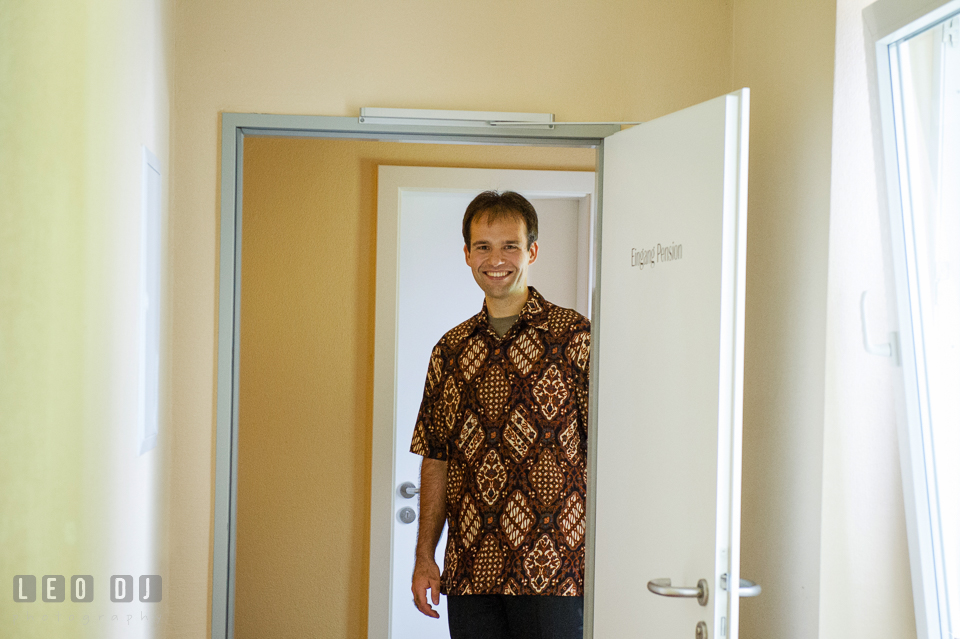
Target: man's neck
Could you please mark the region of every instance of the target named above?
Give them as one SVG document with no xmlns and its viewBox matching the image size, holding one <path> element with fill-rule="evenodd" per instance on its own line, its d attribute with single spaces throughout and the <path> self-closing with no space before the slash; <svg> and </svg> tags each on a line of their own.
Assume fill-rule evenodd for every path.
<svg viewBox="0 0 960 639">
<path fill-rule="evenodd" d="M 522 293 L 507 299 L 493 299 L 486 296 L 487 312 L 490 317 L 499 318 L 515 316 L 519 314 L 523 308 L 529 296 L 529 289 L 527 288 Z"/>
</svg>

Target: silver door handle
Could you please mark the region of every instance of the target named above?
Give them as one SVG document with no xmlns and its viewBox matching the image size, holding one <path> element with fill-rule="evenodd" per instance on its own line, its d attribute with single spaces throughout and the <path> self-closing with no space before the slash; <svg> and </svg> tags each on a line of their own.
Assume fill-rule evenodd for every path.
<svg viewBox="0 0 960 639">
<path fill-rule="evenodd" d="M 409 499 L 412 498 L 419 493 L 419 489 L 411 482 L 408 481 L 401 484 L 398 488 L 398 493 L 401 497 Z"/>
<path fill-rule="evenodd" d="M 749 580 L 741 578 L 739 581 L 739 598 L 754 597 L 761 595 L 761 586 Z M 724 573 L 721 577 L 720 586 L 723 590 L 728 590 L 728 574 Z"/>
<path fill-rule="evenodd" d="M 698 602 L 701 606 L 706 606 L 709 598 L 709 591 L 706 579 L 700 579 L 695 587 L 672 587 L 670 578 L 661 578 L 649 581 L 647 586 L 650 591 L 658 595 L 672 597 L 697 598 Z"/>
</svg>

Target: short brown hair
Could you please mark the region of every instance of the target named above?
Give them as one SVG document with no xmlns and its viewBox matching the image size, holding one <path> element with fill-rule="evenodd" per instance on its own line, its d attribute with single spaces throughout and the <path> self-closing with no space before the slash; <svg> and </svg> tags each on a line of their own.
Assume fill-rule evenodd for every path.
<svg viewBox="0 0 960 639">
<path fill-rule="evenodd" d="M 503 218 L 523 220 L 527 234 L 527 250 L 538 239 L 538 219 L 537 214 L 532 204 L 520 194 L 512 191 L 497 192 L 492 190 L 482 192 L 474 198 L 468 206 L 463 217 L 462 232 L 465 244 L 469 251 L 471 239 L 471 224 L 479 216 L 486 216 L 488 224 Z"/>
</svg>

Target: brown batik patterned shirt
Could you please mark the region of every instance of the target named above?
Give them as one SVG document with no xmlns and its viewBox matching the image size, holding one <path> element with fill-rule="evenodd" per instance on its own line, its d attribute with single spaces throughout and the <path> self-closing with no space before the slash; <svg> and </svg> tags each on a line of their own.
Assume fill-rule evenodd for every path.
<svg viewBox="0 0 960 639">
<path fill-rule="evenodd" d="M 423 396 L 410 451 L 447 462 L 446 504 L 449 532 L 440 591 L 447 594 L 583 595 L 586 478 L 585 473 L 590 331 L 590 321 L 575 311 L 552 305 L 530 286 L 528 299 L 516 322 L 501 339 L 488 324 L 486 304 L 481 312 L 445 334 L 432 352 Z"/>
</svg>

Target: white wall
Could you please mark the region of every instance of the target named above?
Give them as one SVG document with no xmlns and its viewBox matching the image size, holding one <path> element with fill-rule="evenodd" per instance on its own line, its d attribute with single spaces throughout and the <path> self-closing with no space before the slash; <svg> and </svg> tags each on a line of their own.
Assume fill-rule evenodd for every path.
<svg viewBox="0 0 960 639">
<path fill-rule="evenodd" d="M 567 308 L 575 308 L 586 316 L 587 308 L 578 308 L 578 284 L 584 279 L 579 270 L 589 268 L 578 263 L 581 241 L 588 246 L 590 240 L 580 238 L 580 201 L 575 199 L 554 198 L 531 201 L 538 213 L 540 228 L 538 244 L 539 250 L 537 260 L 529 271 L 529 283 L 540 291 L 548 301 Z"/>
<path fill-rule="evenodd" d="M 916 636 L 913 610 L 894 403 L 898 373 L 888 360 L 867 354 L 862 346 L 859 307 L 860 293 L 868 291 L 867 315 L 875 341 L 885 341 L 888 331 L 894 328 L 895 315 L 888 312 L 894 292 L 888 265 L 884 263 L 883 246 L 890 241 L 878 202 L 874 140 L 868 94 L 866 53 L 861 12 L 872 0 L 838 0 L 837 21 L 827 325 L 820 584 L 820 639 L 843 639 Z"/>
</svg>

